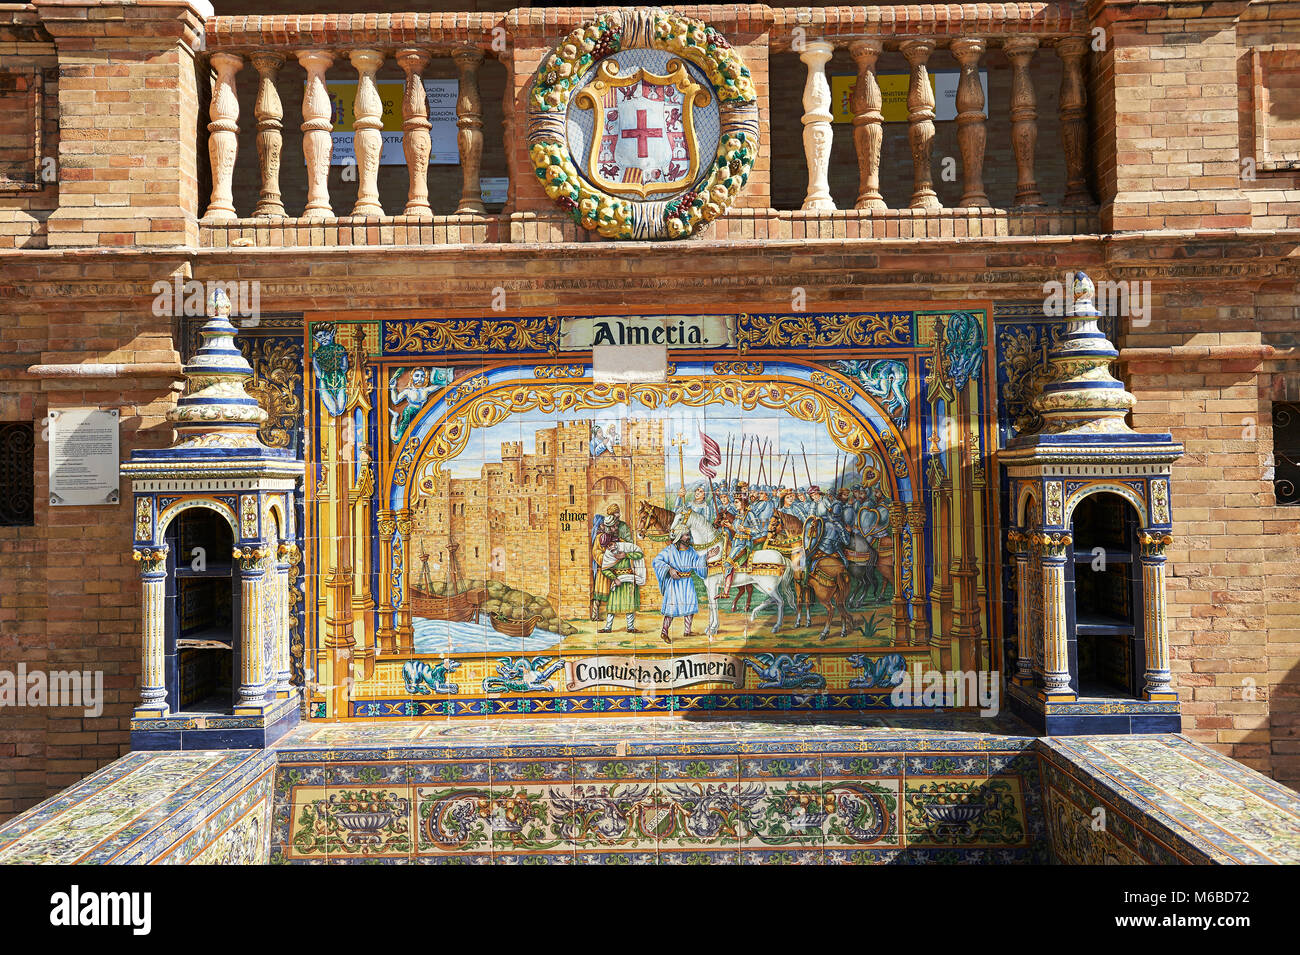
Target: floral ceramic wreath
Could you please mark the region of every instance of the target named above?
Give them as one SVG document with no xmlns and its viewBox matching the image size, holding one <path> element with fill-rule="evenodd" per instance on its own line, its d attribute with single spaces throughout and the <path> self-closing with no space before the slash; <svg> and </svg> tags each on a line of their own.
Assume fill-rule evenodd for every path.
<svg viewBox="0 0 1300 955">
<path fill-rule="evenodd" d="M 759 147 L 757 97 L 750 73 L 722 35 L 704 23 L 656 8 L 607 12 L 572 31 L 543 62 L 529 98 L 529 152 L 545 192 L 580 225 L 603 236 L 618 239 L 686 238 L 725 212 L 745 184 Z M 709 161 L 702 159 L 699 174 L 677 194 L 655 201 L 638 201 L 615 196 L 593 184 L 577 168 L 567 140 L 566 118 L 570 97 L 578 92 L 578 80 L 600 61 L 624 50 L 655 49 L 678 56 L 699 68 L 711 83 L 718 102 L 720 131 L 716 155 Z"/>
</svg>

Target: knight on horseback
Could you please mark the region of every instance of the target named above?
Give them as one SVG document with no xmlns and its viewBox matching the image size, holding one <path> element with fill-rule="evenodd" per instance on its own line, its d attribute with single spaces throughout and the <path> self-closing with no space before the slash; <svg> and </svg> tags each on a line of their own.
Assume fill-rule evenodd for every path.
<svg viewBox="0 0 1300 955">
<path fill-rule="evenodd" d="M 820 558 L 824 556 L 833 556 L 838 558 L 846 568 L 849 564 L 846 546 L 849 541 L 847 530 L 837 516 L 835 507 L 823 494 L 819 486 L 813 485 L 809 491 L 812 502 L 811 513 L 805 521 L 805 539 L 808 539 L 807 528 L 814 517 L 819 519 L 820 533 L 816 535 L 816 551 L 806 563 L 806 574 L 811 574 Z"/>
<path fill-rule="evenodd" d="M 766 539 L 766 529 L 756 511 L 751 508 L 747 492 L 748 484 L 740 480 L 736 485 L 736 510 L 721 511 L 715 523 L 725 534 L 728 548 L 724 566 L 726 573 L 721 598 L 729 597 L 737 566 L 747 566 L 751 554 L 762 546 Z"/>
</svg>

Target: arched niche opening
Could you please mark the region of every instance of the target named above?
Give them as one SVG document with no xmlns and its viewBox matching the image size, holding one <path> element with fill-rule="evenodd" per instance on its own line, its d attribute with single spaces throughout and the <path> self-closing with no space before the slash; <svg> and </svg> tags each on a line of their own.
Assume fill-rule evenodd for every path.
<svg viewBox="0 0 1300 955">
<path fill-rule="evenodd" d="M 1081 697 L 1140 699 L 1146 660 L 1143 627 L 1143 600 L 1138 533 L 1141 519 L 1131 503 L 1118 494 L 1098 491 L 1083 498 L 1073 511 L 1071 529 L 1073 556 L 1066 564 L 1068 656 L 1072 690 Z"/>
<path fill-rule="evenodd" d="M 164 531 L 168 546 L 166 588 L 166 641 L 165 664 L 168 708 L 173 713 L 230 714 L 235 704 L 240 672 L 239 622 L 240 616 L 240 586 L 233 569 L 234 534 L 226 518 L 215 510 L 196 506 L 180 512 Z"/>
</svg>

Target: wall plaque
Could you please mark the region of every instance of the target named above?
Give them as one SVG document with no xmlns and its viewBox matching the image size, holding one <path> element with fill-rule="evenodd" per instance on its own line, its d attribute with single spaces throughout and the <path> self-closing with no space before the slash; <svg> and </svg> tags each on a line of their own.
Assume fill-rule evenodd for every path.
<svg viewBox="0 0 1300 955">
<path fill-rule="evenodd" d="M 114 504 L 119 502 L 119 413 L 116 409 L 104 410 L 93 408 L 68 408 L 49 411 L 49 465 L 51 506 L 80 506 Z"/>
<path fill-rule="evenodd" d="M 671 315 L 667 316 L 628 316 L 561 318 L 559 351 L 588 350 L 601 345 L 625 346 L 640 345 L 653 345 L 671 348 L 734 348 L 732 315 Z"/>
</svg>

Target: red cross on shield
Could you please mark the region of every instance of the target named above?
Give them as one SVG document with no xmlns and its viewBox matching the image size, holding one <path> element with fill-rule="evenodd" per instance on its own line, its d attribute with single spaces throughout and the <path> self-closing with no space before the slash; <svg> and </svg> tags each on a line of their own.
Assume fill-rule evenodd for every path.
<svg viewBox="0 0 1300 955">
<path fill-rule="evenodd" d="M 618 109 L 617 138 L 614 156 L 622 171 L 624 181 L 628 181 L 628 172 L 633 169 L 639 170 L 641 174 L 631 181 L 647 182 L 662 178 L 669 163 L 670 156 L 663 99 L 649 97 L 644 82 L 632 87 L 633 95 L 626 99 L 619 97 Z"/>
</svg>

